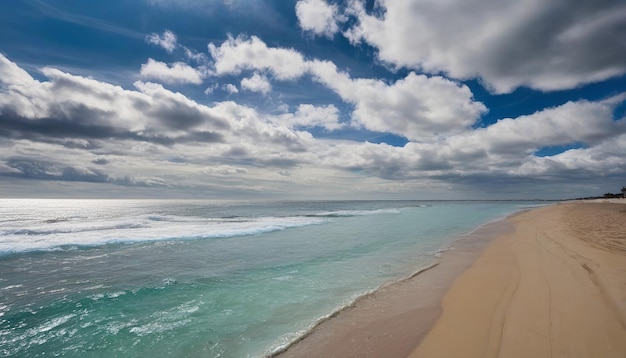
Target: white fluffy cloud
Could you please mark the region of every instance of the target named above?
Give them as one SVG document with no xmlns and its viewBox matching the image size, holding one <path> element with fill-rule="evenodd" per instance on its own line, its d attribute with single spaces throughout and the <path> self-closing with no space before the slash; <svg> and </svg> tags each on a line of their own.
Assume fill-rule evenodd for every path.
<svg viewBox="0 0 626 358">
<path fill-rule="evenodd" d="M 303 56 L 298 52 L 292 49 L 274 48 L 269 48 L 262 40 L 255 36 L 248 38 L 244 36 L 239 36 L 236 38 L 229 36 L 229 38 L 218 47 L 211 42 L 208 46 L 209 51 L 214 60 L 215 73 L 218 75 L 231 74 L 238 74 L 243 70 L 267 70 L 275 77 L 280 80 L 292 80 L 300 77 L 306 70 L 306 64 Z"/>
<path fill-rule="evenodd" d="M 185 63 L 181 62 L 176 62 L 171 65 L 149 58 L 147 63 L 141 65 L 140 76 L 147 79 L 157 80 L 169 84 L 182 84 L 186 83 L 197 84 L 202 84 L 202 76 L 201 72 Z"/>
<path fill-rule="evenodd" d="M 195 50 L 187 47 L 178 43 L 178 39 L 176 34 L 170 30 L 165 30 L 162 35 L 156 33 L 152 33 L 145 38 L 146 42 L 160 47 L 166 50 L 167 53 L 172 54 L 175 50 L 179 49 L 181 53 L 183 53 L 187 59 L 189 59 L 201 64 L 207 61 L 206 55 Z"/>
<path fill-rule="evenodd" d="M 339 31 L 338 23 L 346 20 L 345 16 L 340 14 L 337 5 L 329 4 L 324 0 L 301 0 L 296 3 L 295 11 L 301 28 L 314 34 L 331 38 Z"/>
<path fill-rule="evenodd" d="M 482 103 L 473 100 L 471 91 L 465 86 L 439 76 L 429 77 L 412 73 L 392 84 L 374 79 L 351 78 L 347 73 L 339 71 L 331 61 L 305 60 L 301 54 L 293 49 L 271 48 L 256 37 L 249 38 L 241 37 L 230 38 L 218 47 L 213 44 L 209 45 L 215 61 L 216 75 L 237 74 L 244 70 L 267 71 L 275 75 L 276 79 L 291 80 L 296 79 L 308 74 L 316 80 L 339 95 L 346 102 L 355 106 L 352 116 L 354 126 L 363 127 L 373 131 L 394 133 L 412 140 L 422 140 L 430 137 L 459 132 L 471 126 L 486 109 Z"/>
<path fill-rule="evenodd" d="M 467 87 L 441 77 L 428 77 L 411 72 L 406 77 L 391 84 L 372 79 L 351 79 L 347 74 L 338 72 L 333 64 L 326 62 L 315 62 L 311 67 L 316 79 L 335 91 L 344 101 L 354 104 L 355 108 L 352 115 L 353 125 L 361 126 L 373 131 L 393 133 L 415 141 L 461 132 L 469 128 L 486 109 L 482 103 L 473 101 L 471 91 Z"/>
<path fill-rule="evenodd" d="M 154 33 L 146 36 L 146 42 L 159 46 L 166 50 L 168 53 L 172 53 L 177 46 L 177 36 L 173 32 L 169 30 L 165 30 L 162 36 L 158 34 Z"/>
<path fill-rule="evenodd" d="M 330 130 L 335 130 L 344 127 L 344 124 L 339 122 L 339 110 L 334 105 L 320 106 L 315 106 L 308 104 L 303 104 L 299 106 L 294 118 L 295 125 L 300 126 L 309 127 L 320 126 Z"/>
<path fill-rule="evenodd" d="M 235 94 L 239 92 L 238 88 L 233 84 L 226 84 L 222 86 L 223 90 L 231 94 Z"/>
<path fill-rule="evenodd" d="M 514 119 L 502 119 L 493 125 L 475 132 L 479 136 L 478 141 L 488 143 L 499 151 L 504 151 L 513 149 L 529 151 L 545 146 L 565 145 L 575 143 L 582 143 L 593 146 L 613 135 L 621 132 L 625 129 L 623 121 L 618 122 L 613 120 L 612 115 L 615 106 L 611 100 L 595 102 L 582 101 L 568 102 L 558 107 L 546 109 L 531 115 L 521 116 Z"/>
<path fill-rule="evenodd" d="M 606 143 L 613 143 L 618 138 L 626 139 L 622 134 L 626 132 L 626 123 L 624 119 L 617 121 L 613 120 L 613 112 L 617 105 L 624 102 L 626 95 L 622 94 L 604 101 L 592 102 L 585 101 L 569 102 L 554 108 L 549 108 L 530 115 L 504 119 L 490 126 L 451 136 L 436 142 L 408 145 L 417 155 L 430 158 L 432 162 L 450 168 L 460 169 L 466 173 L 495 173 L 499 172 L 519 174 L 526 172 L 529 163 L 548 162 L 557 163 L 563 158 L 591 149 L 597 153 L 601 150 L 607 157 L 596 156 L 596 167 L 602 167 L 605 173 L 613 168 L 615 154 L 609 152 Z M 589 149 L 576 149 L 548 158 L 541 158 L 534 155 L 542 148 L 569 145 L 582 145 Z M 592 168 L 579 163 L 578 170 L 588 170 Z M 626 163 L 626 159 L 619 160 Z"/>
<path fill-rule="evenodd" d="M 269 81 L 265 76 L 254 73 L 252 77 L 248 78 L 241 79 L 241 88 L 247 90 L 254 92 L 259 92 L 265 94 L 271 91 L 272 87 Z"/>
<path fill-rule="evenodd" d="M 618 0 L 609 1 L 557 0 L 553 1 L 531 0 L 516 1 L 482 0 L 453 0 L 449 1 L 419 0 L 386 0 L 378 2 L 382 15 L 367 13 L 361 1 L 350 1 L 350 14 L 356 17 L 358 24 L 344 34 L 354 42 L 365 41 L 379 50 L 380 59 L 396 66 L 415 68 L 431 73 L 443 72 L 456 79 L 480 78 L 496 92 L 505 93 L 524 85 L 543 90 L 552 90 L 573 88 L 581 84 L 602 80 L 626 73 L 626 45 L 623 40 L 626 36 L 626 3 Z"/>
<path fill-rule="evenodd" d="M 345 127 L 345 123 L 339 123 L 339 110 L 334 105 L 316 106 L 309 104 L 302 104 L 298 106 L 296 113 L 289 113 L 271 118 L 272 122 L 289 128 L 302 127 L 306 128 L 321 127 L 331 131 Z"/>
</svg>

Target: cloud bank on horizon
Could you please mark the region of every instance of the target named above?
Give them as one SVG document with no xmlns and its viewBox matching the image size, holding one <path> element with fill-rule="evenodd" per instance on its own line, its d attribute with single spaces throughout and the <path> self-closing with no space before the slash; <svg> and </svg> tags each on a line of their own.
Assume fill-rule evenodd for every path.
<svg viewBox="0 0 626 358">
<path fill-rule="evenodd" d="M 139 1 L 134 4 L 114 1 L 109 5 L 127 15 L 108 16 L 100 9 L 59 0 L 26 4 L 2 3 L 0 21 L 0 119 L 0 191 L 2 196 L 149 197 L 326 199 L 330 198 L 475 199 L 562 198 L 601 194 L 626 185 L 626 5 L 621 1 L 552 1 L 432 0 L 328 1 L 324 0 L 272 1 Z"/>
</svg>

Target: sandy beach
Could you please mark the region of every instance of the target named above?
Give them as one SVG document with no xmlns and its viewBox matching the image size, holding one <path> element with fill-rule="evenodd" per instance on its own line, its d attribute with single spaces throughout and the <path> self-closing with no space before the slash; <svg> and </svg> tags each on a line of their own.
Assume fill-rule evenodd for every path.
<svg viewBox="0 0 626 358">
<path fill-rule="evenodd" d="M 443 314 L 418 348 L 410 357 L 626 357 L 626 205 L 615 203 L 567 203 L 530 211 L 511 218 L 515 231 L 494 241 L 477 261 L 455 281 L 443 300 Z"/>
<path fill-rule="evenodd" d="M 360 300 L 352 307 L 320 325 L 313 333 L 284 352 L 281 357 L 557 357 L 626 357 L 626 205 L 625 201 L 610 202 L 568 202 L 523 212 L 495 225 L 485 227 L 457 243 L 454 250 L 447 251 L 439 265 L 410 279 L 394 284 Z"/>
</svg>

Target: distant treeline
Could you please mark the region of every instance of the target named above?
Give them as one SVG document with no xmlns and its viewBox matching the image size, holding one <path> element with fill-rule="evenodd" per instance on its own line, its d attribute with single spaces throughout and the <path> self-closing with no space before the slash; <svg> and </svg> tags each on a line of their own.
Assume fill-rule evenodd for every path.
<svg viewBox="0 0 626 358">
<path fill-rule="evenodd" d="M 605 193 L 603 197 L 604 198 L 622 198 L 626 197 L 626 186 L 623 186 L 621 189 L 621 193 Z"/>
<path fill-rule="evenodd" d="M 623 186 L 621 192 L 622 190 L 622 192 L 618 194 L 608 193 L 604 194 L 604 197 L 607 198 L 622 198 L 626 197 L 626 186 Z"/>
<path fill-rule="evenodd" d="M 603 198 L 624 198 L 624 194 L 622 193 L 605 193 L 603 196 Z"/>
<path fill-rule="evenodd" d="M 621 188 L 621 193 L 606 193 L 602 196 L 586 197 L 581 198 L 577 198 L 577 200 L 601 199 L 622 198 L 626 198 L 626 186 L 625 186 Z"/>
</svg>

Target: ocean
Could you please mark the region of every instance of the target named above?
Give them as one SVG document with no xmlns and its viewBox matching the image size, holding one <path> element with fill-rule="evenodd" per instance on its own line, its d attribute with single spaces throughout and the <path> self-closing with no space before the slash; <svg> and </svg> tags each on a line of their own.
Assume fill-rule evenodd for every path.
<svg viewBox="0 0 626 358">
<path fill-rule="evenodd" d="M 364 295 L 386 284 L 400 280 L 436 262 L 441 253 L 475 228 L 536 204 L 531 202 L 354 201 L 279 201 L 273 202 L 142 200 L 67 200 L 1 199 L 0 204 L 0 357 L 263 357 L 272 355 L 307 333 L 320 322 Z"/>
</svg>

